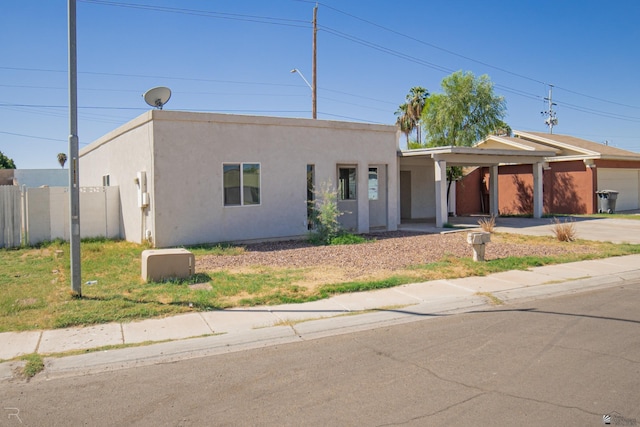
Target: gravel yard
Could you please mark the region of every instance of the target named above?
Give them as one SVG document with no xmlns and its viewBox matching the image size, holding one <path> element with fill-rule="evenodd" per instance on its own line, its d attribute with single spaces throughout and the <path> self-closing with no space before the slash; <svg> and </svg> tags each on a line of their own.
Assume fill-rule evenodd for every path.
<svg viewBox="0 0 640 427">
<path fill-rule="evenodd" d="M 402 270 L 414 265 L 436 262 L 447 256 L 472 258 L 472 250 L 466 242 L 467 232 L 455 232 L 443 234 L 424 234 L 398 231 L 375 234 L 371 236 L 375 241 L 363 244 L 330 246 L 314 246 L 304 241 L 271 242 L 246 245 L 244 254 L 229 256 L 204 255 L 197 258 L 196 267 L 198 271 L 215 271 L 219 270 L 240 271 L 259 267 L 282 268 L 307 268 L 323 271 L 328 275 L 339 270 L 342 279 L 351 279 L 375 276 L 380 273 Z M 541 256 L 591 252 L 590 246 L 577 243 L 561 243 L 550 239 L 530 238 L 506 234 L 493 234 L 491 243 L 487 244 L 485 258 L 489 260 L 513 256 Z"/>
</svg>

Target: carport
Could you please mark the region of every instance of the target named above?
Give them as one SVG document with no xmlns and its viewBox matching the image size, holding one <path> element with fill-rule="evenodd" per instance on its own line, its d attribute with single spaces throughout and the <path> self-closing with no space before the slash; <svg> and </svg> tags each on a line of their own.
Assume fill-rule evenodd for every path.
<svg viewBox="0 0 640 427">
<path fill-rule="evenodd" d="M 498 149 L 486 149 L 474 147 L 462 147 L 446 146 L 402 151 L 398 153 L 399 159 L 400 207 L 399 211 L 405 213 L 404 218 L 413 218 L 417 211 L 417 217 L 435 217 L 436 227 L 441 227 L 448 222 L 446 166 L 475 167 L 487 167 L 490 171 L 489 193 L 490 214 L 499 216 L 498 201 L 498 166 L 510 164 L 528 164 L 532 165 L 533 181 L 533 217 L 541 218 L 543 210 L 543 185 L 542 174 L 545 158 L 555 156 L 554 151 Z M 411 173 L 418 176 L 417 180 L 411 178 Z"/>
</svg>

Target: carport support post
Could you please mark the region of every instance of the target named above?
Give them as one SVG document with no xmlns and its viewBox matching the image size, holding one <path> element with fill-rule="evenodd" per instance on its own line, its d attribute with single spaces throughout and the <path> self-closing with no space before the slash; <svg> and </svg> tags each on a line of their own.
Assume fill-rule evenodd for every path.
<svg viewBox="0 0 640 427">
<path fill-rule="evenodd" d="M 498 187 L 498 165 L 492 165 L 490 168 L 490 214 L 495 216 L 499 216 L 499 210 Z"/>
<path fill-rule="evenodd" d="M 533 171 L 533 218 L 541 218 L 543 211 L 543 163 L 537 162 L 532 165 Z"/>
<path fill-rule="evenodd" d="M 447 192 L 446 187 L 447 183 L 446 174 L 446 161 L 442 160 L 434 159 L 435 179 L 435 190 L 436 212 L 436 227 L 440 228 L 444 226 L 448 221 Z"/>
</svg>

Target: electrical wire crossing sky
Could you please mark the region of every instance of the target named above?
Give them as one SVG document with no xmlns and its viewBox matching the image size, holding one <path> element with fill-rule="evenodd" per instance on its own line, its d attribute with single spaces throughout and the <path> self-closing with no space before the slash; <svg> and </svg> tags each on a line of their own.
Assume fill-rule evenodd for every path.
<svg viewBox="0 0 640 427">
<path fill-rule="evenodd" d="M 317 119 L 395 124 L 397 110 L 412 86 L 424 86 L 431 93 L 440 93 L 442 78 L 459 70 L 490 76 L 496 94 L 506 97 L 508 125 L 517 130 L 548 132 L 549 89 L 553 86 L 554 131 L 640 153 L 640 86 L 637 82 L 640 56 L 635 53 L 640 42 L 640 3 L 633 0 L 562 2 L 548 0 L 515 2 L 506 0 L 431 2 L 408 0 L 400 3 L 389 0 L 376 1 L 234 0 L 207 2 L 192 0 L 77 0 L 78 76 L 78 134 L 81 148 L 151 108 L 141 96 L 152 87 L 167 86 L 173 94 L 164 109 L 255 115 L 311 118 L 311 92 L 307 82 L 312 76 L 312 12 L 317 3 Z M 60 167 L 56 154 L 68 151 L 67 1 L 22 0 L 3 4 L 0 29 L 5 43 L 0 44 L 0 151 L 23 169 Z"/>
</svg>

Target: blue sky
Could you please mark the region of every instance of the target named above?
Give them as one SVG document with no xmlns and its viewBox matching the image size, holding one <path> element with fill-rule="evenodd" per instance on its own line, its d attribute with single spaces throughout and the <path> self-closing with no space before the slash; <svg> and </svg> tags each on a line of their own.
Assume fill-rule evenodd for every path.
<svg viewBox="0 0 640 427">
<path fill-rule="evenodd" d="M 531 1 L 324 0 L 318 3 L 318 119 L 394 124 L 394 113 L 412 86 L 420 85 L 438 94 L 441 80 L 457 69 L 490 76 L 497 93 L 506 97 L 508 114 L 506 120 L 513 129 L 547 132 L 541 112 L 546 109 L 547 84 L 554 84 L 553 97 L 559 123 L 553 131 L 640 152 L 640 2 L 631 0 Z M 169 86 L 174 94 L 165 109 L 295 117 L 311 117 L 311 92 L 299 75 L 289 73 L 296 67 L 311 81 L 311 21 L 315 2 L 302 0 L 77 0 L 79 137 L 80 148 L 148 110 L 141 95 L 152 86 Z M 56 154 L 68 151 L 67 0 L 3 0 L 0 8 L 0 151 L 15 161 L 18 168 L 58 168 Z"/>
</svg>

